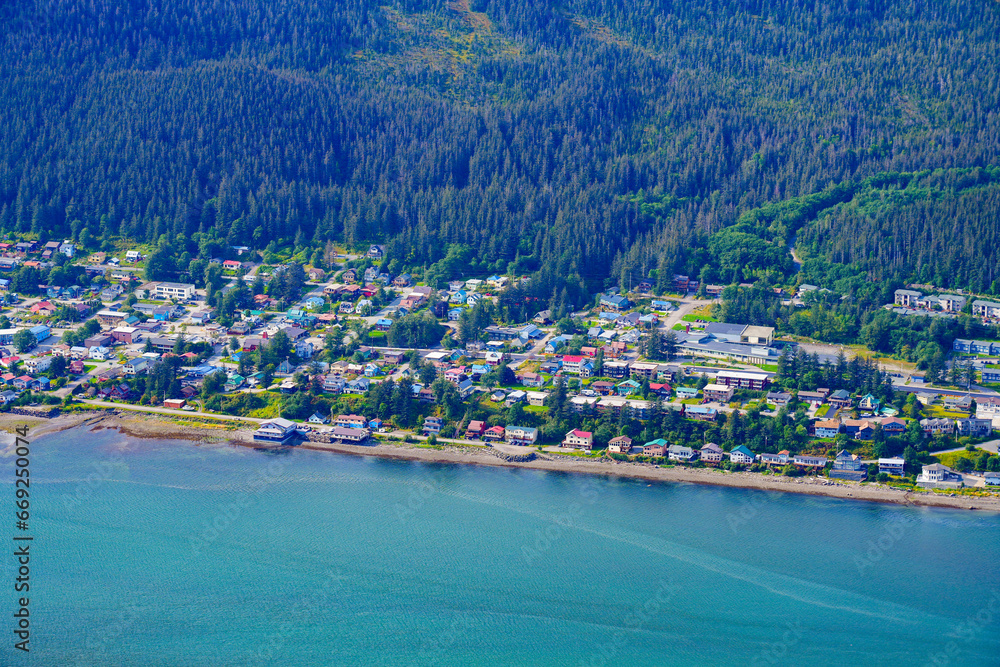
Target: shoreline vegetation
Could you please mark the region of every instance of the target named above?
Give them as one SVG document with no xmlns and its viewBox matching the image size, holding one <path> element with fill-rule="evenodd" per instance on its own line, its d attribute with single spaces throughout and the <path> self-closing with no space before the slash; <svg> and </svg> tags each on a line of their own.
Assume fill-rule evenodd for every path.
<svg viewBox="0 0 1000 667">
<path fill-rule="evenodd" d="M 445 444 L 433 448 L 410 443 L 380 440 L 376 445 L 352 445 L 316 442 L 305 442 L 294 447 L 345 454 L 432 463 L 522 468 L 558 472 L 623 477 L 654 482 L 692 483 L 821 496 L 883 503 L 1000 512 L 1000 498 L 996 495 L 972 495 L 906 491 L 875 483 L 862 484 L 816 477 L 789 478 L 744 472 L 725 472 L 710 468 L 662 467 L 646 463 L 622 462 L 608 459 L 588 460 L 525 448 L 524 454 L 536 454 L 532 461 L 511 460 L 492 448 Z M 11 431 L 18 425 L 29 424 L 31 440 L 72 428 L 116 429 L 128 436 L 139 439 L 157 438 L 222 444 L 267 449 L 252 440 L 253 424 L 223 421 L 216 425 L 149 413 L 75 412 L 48 419 L 7 414 L 0 415 L 0 430 Z"/>
</svg>

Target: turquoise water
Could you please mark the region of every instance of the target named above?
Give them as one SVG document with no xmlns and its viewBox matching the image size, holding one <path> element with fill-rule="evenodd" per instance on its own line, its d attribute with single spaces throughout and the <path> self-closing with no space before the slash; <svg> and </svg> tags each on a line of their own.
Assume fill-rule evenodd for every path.
<svg viewBox="0 0 1000 667">
<path fill-rule="evenodd" d="M 32 651 L 28 657 L 14 650 L 10 623 L 1 629 L 0 665 L 805 665 L 1000 664 L 1000 517 L 978 512 L 913 508 L 682 484 L 661 484 L 522 470 L 398 462 L 298 450 L 276 455 L 238 447 L 128 438 L 115 431 L 74 430 L 40 439 L 32 445 Z M 13 460 L 9 450 L 2 462 L 6 544 L 13 529 Z M 2 616 L 10 620 L 15 601 L 12 558 L 2 562 Z"/>
</svg>

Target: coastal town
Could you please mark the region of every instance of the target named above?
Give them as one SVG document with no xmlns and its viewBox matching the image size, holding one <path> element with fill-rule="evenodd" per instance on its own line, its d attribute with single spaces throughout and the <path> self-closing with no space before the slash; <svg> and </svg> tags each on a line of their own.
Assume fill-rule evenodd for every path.
<svg viewBox="0 0 1000 667">
<path fill-rule="evenodd" d="M 1000 488 L 1000 466 L 993 431 L 1000 426 L 1000 395 L 990 386 L 1000 382 L 1000 342 L 955 338 L 952 348 L 952 385 L 936 385 L 916 371 L 900 375 L 861 358 L 776 335 L 775 328 L 717 320 L 713 306 L 724 288 L 675 275 L 667 293 L 654 294 L 652 281 L 595 295 L 592 307 L 554 317 L 551 309 L 536 308 L 520 323 L 501 311 L 504 294 L 520 280 L 509 274 L 425 284 L 385 266 L 381 245 L 338 255 L 331 270 L 292 262 L 266 263 L 245 247 L 233 247 L 205 264 L 206 285 L 148 279 L 148 251 L 81 253 L 73 241 L 20 241 L 0 242 L 0 283 L 4 306 L 0 321 L 3 410 L 51 414 L 59 410 L 130 409 L 182 416 L 231 416 L 255 423 L 254 441 L 263 447 L 315 442 L 361 445 L 390 441 L 487 448 L 504 457 L 544 456 L 599 458 L 658 466 L 685 466 L 854 482 L 875 482 L 946 491 Z M 967 296 L 896 290 L 896 307 L 948 314 L 963 310 Z M 1000 315 L 1000 304 L 972 299 L 974 314 L 988 322 Z M 803 284 L 791 300 L 813 291 Z"/>
</svg>

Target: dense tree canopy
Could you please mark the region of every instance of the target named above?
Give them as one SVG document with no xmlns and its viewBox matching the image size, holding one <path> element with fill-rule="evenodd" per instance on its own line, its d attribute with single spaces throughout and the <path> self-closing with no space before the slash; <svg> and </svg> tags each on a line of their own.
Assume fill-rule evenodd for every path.
<svg viewBox="0 0 1000 667">
<path fill-rule="evenodd" d="M 484 271 L 537 272 L 528 293 L 558 310 L 583 303 L 594 285 L 677 271 L 696 275 L 714 257 L 720 281 L 773 270 L 784 238 L 718 233 L 752 209 L 885 173 L 997 164 L 1000 148 L 1000 75 L 997 71 L 1000 5 L 982 0 L 809 2 L 794 0 L 704 2 L 576 0 L 561 3 L 479 0 L 467 11 L 463 2 L 404 0 L 385 6 L 353 0 L 323 4 L 304 0 L 69 0 L 9 4 L 0 23 L 0 228 L 100 243 L 119 235 L 138 241 L 181 240 L 154 253 L 148 273 L 161 278 L 229 245 L 305 244 L 386 242 L 388 255 L 408 265 L 434 265 L 436 279 L 448 279 L 465 265 Z M 995 234 L 974 238 L 999 205 L 995 191 L 924 199 L 906 214 L 837 210 L 807 240 L 819 253 L 935 276 L 956 269 L 959 255 L 996 242 Z M 945 242 L 956 217 L 969 225 L 956 249 Z M 990 285 L 992 272 L 969 270 L 967 279 Z"/>
</svg>

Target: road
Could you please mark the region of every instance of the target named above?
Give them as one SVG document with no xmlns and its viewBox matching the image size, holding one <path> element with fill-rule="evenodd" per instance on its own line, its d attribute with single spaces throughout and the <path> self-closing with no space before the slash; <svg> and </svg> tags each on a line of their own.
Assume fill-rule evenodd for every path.
<svg viewBox="0 0 1000 667">
<path fill-rule="evenodd" d="M 713 301 L 701 300 L 689 297 L 681 297 L 680 304 L 677 309 L 669 314 L 661 321 L 660 328 L 664 330 L 670 330 L 677 324 L 681 323 L 683 316 L 689 314 L 698 308 L 718 302 L 717 300 Z"/>
<path fill-rule="evenodd" d="M 196 416 L 223 421 L 239 421 L 258 424 L 268 421 L 267 419 L 215 414 L 195 411 L 188 411 L 149 406 L 143 406 L 106 401 L 99 399 L 81 399 L 81 403 L 86 405 L 138 412 L 142 412 L 185 417 Z"/>
<path fill-rule="evenodd" d="M 996 454 L 998 453 L 998 445 L 1000 445 L 1000 441 L 996 439 L 975 445 L 978 447 L 989 452 Z M 965 451 L 964 446 L 959 448 L 958 448 L 928 452 L 932 455 L 942 454 Z"/>
</svg>

